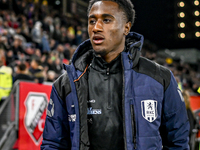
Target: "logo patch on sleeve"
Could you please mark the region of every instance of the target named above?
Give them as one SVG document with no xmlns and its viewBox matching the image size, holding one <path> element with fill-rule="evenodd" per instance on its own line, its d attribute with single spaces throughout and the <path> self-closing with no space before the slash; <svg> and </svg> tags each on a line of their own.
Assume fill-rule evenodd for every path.
<svg viewBox="0 0 200 150">
<path fill-rule="evenodd" d="M 141 101 L 141 106 L 142 114 L 143 118 L 150 122 L 154 122 L 152 121 L 156 120 L 157 116 L 158 116 L 157 111 L 157 101 L 155 100 L 145 100 Z"/>
</svg>

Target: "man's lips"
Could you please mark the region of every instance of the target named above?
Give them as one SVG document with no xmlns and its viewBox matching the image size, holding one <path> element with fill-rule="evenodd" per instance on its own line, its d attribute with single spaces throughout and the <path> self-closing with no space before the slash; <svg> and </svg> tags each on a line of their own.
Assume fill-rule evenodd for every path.
<svg viewBox="0 0 200 150">
<path fill-rule="evenodd" d="M 96 44 L 102 44 L 105 38 L 103 36 L 99 35 L 95 35 L 94 37 L 93 35 L 93 43 Z"/>
</svg>

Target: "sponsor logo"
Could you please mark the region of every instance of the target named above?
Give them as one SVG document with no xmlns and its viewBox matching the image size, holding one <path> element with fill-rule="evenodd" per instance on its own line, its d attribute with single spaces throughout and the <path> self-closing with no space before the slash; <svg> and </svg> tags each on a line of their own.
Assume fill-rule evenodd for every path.
<svg viewBox="0 0 200 150">
<path fill-rule="evenodd" d="M 89 108 L 88 109 L 87 115 L 88 113 L 88 115 L 97 114 L 101 114 L 102 113 L 101 109 L 94 109 L 91 107 Z"/>
<path fill-rule="evenodd" d="M 143 100 L 142 102 L 141 100 L 141 105 L 143 119 L 144 117 L 147 121 L 152 122 L 157 118 L 157 101 L 153 100 Z"/>
<path fill-rule="evenodd" d="M 40 93 L 30 92 L 27 97 L 24 103 L 25 103 L 25 106 L 26 110 L 24 122 L 25 128 L 30 136 L 33 141 L 38 146 L 42 139 L 42 135 L 44 127 L 46 113 L 47 101 L 47 95 L 44 93 Z"/>
<path fill-rule="evenodd" d="M 93 99 L 91 100 L 89 100 L 88 103 L 95 103 L 95 100 Z"/>
</svg>

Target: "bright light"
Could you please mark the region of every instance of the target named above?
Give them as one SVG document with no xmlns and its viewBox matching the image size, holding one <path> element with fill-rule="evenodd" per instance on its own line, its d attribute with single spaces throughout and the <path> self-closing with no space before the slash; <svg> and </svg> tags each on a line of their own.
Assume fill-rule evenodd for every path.
<svg viewBox="0 0 200 150">
<path fill-rule="evenodd" d="M 185 5 L 185 3 L 184 2 L 180 2 L 176 5 L 178 5 L 178 7 L 184 7 Z"/>
<path fill-rule="evenodd" d="M 185 13 L 184 12 L 180 12 L 179 14 L 178 12 L 178 17 L 183 18 L 185 17 Z"/>
<path fill-rule="evenodd" d="M 56 5 L 60 5 L 60 1 L 58 0 L 56 0 L 55 3 Z"/>
<path fill-rule="evenodd" d="M 197 0 L 195 0 L 194 3 L 194 5 L 198 6 L 199 5 L 199 1 Z"/>
<path fill-rule="evenodd" d="M 200 37 L 200 32 L 198 30 L 195 34 L 196 37 Z"/>
<path fill-rule="evenodd" d="M 184 28 L 185 27 L 185 23 L 183 22 L 182 22 L 178 24 L 179 29 L 180 28 Z"/>
<path fill-rule="evenodd" d="M 194 13 L 195 16 L 199 16 L 200 14 L 200 13 L 197 9 Z"/>
<path fill-rule="evenodd" d="M 183 39 L 184 37 L 185 39 L 185 33 L 180 33 L 178 36 L 178 37 Z"/>
<path fill-rule="evenodd" d="M 197 27 L 200 27 L 200 21 L 196 21 L 195 24 Z"/>
</svg>

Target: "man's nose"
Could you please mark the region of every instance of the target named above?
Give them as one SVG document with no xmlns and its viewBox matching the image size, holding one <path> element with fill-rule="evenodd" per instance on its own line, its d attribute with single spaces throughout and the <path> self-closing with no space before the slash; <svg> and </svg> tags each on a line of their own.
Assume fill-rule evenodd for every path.
<svg viewBox="0 0 200 150">
<path fill-rule="evenodd" d="M 100 20 L 98 20 L 95 25 L 93 29 L 93 32 L 98 32 L 103 31 L 103 22 Z"/>
</svg>

